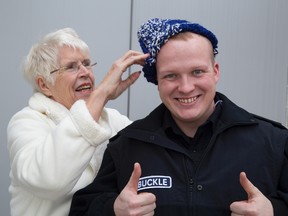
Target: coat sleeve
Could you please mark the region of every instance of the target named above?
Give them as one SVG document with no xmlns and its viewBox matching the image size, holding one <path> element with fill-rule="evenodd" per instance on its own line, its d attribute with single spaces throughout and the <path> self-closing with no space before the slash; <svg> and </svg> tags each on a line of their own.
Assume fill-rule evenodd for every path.
<svg viewBox="0 0 288 216">
<path fill-rule="evenodd" d="M 288 212 L 288 139 L 286 139 L 286 143 L 284 151 L 284 157 L 282 169 L 280 176 L 279 184 L 278 189 L 275 193 L 268 197 L 271 202 L 273 206 L 274 212 L 274 216 L 287 216 Z"/>
<path fill-rule="evenodd" d="M 11 170 L 10 174 L 13 184 L 26 190 L 41 198 L 54 200 L 66 196 L 74 190 L 75 184 L 79 188 L 91 183 L 97 171 L 95 167 L 100 167 L 104 150 L 108 141 L 112 134 L 111 121 L 118 116 L 121 122 L 120 115 L 111 114 L 114 118 L 110 121 L 110 113 L 104 112 L 98 123 L 93 120 L 89 113 L 84 101 L 79 101 L 74 104 L 69 113 L 57 124 L 44 114 L 40 112 L 27 108 L 14 115 L 9 123 L 7 130 L 7 139 L 10 158 Z M 85 170 L 89 170 L 89 176 L 85 175 L 85 179 L 81 178 Z M 91 160 L 97 153 L 100 157 L 96 159 L 90 164 Z M 92 169 L 94 174 L 90 173 Z M 117 124 L 114 120 L 113 124 Z"/>
<path fill-rule="evenodd" d="M 104 215 L 111 216 L 115 215 L 113 207 L 115 200 L 119 194 L 119 191 L 117 185 L 117 178 L 115 166 L 111 157 L 108 150 L 106 149 L 100 169 L 96 177 L 92 183 L 84 188 L 77 191 L 73 196 L 69 216 L 81 216 Z"/>
</svg>

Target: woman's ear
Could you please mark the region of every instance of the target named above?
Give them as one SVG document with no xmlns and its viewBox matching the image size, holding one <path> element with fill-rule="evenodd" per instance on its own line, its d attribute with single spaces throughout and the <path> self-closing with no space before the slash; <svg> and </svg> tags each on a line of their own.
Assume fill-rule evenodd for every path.
<svg viewBox="0 0 288 216">
<path fill-rule="evenodd" d="M 39 88 L 41 92 L 47 96 L 48 97 L 52 96 L 52 93 L 51 93 L 49 85 L 45 79 L 41 76 L 37 76 L 35 80 L 35 81 Z"/>
</svg>

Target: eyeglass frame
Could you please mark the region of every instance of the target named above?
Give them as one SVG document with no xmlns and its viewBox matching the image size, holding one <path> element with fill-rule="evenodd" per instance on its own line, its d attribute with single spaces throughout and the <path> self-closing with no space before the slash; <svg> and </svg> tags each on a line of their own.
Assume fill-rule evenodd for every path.
<svg viewBox="0 0 288 216">
<path fill-rule="evenodd" d="M 63 70 L 65 71 L 69 69 L 72 69 L 78 72 L 81 66 L 83 66 L 88 70 L 92 69 L 93 66 L 97 65 L 97 62 L 94 63 L 86 66 L 82 63 L 84 63 L 84 61 L 82 62 L 79 64 L 78 65 L 77 62 L 69 62 L 72 64 L 76 63 L 77 64 L 77 65 L 74 69 L 74 65 L 72 68 L 69 66 L 64 66 L 57 69 L 51 71 L 50 74 L 52 74 L 59 71 Z"/>
</svg>

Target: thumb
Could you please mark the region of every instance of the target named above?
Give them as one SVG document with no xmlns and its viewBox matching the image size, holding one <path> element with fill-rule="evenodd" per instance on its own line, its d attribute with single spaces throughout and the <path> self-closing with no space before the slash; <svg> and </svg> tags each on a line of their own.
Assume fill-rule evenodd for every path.
<svg viewBox="0 0 288 216">
<path fill-rule="evenodd" d="M 138 184 L 141 174 L 141 167 L 139 163 L 135 163 L 134 166 L 134 168 L 129 180 L 128 184 L 127 182 L 126 188 L 127 188 L 136 193 L 137 195 L 138 189 Z"/>
<path fill-rule="evenodd" d="M 241 172 L 240 175 L 240 183 L 243 188 L 246 192 L 248 196 L 248 200 L 253 198 L 261 193 L 250 181 L 247 177 L 245 172 Z"/>
</svg>

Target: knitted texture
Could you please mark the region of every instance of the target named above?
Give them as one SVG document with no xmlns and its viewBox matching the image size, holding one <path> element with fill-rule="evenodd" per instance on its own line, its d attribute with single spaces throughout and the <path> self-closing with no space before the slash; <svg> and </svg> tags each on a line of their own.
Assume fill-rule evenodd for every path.
<svg viewBox="0 0 288 216">
<path fill-rule="evenodd" d="M 218 41 L 215 35 L 210 31 L 205 28 L 199 24 L 190 22 L 185 20 L 175 19 L 165 19 L 155 18 L 149 20 L 145 23 L 141 25 L 137 33 L 139 43 L 141 48 L 144 53 L 149 53 L 150 55 L 146 60 L 143 69 L 144 75 L 148 82 L 151 82 L 157 85 L 158 83 L 156 77 L 156 69 L 155 65 L 157 60 L 157 55 L 162 47 L 168 40 L 171 37 L 182 32 L 192 32 L 204 36 L 211 42 L 215 56 L 218 52 L 217 47 Z"/>
</svg>

